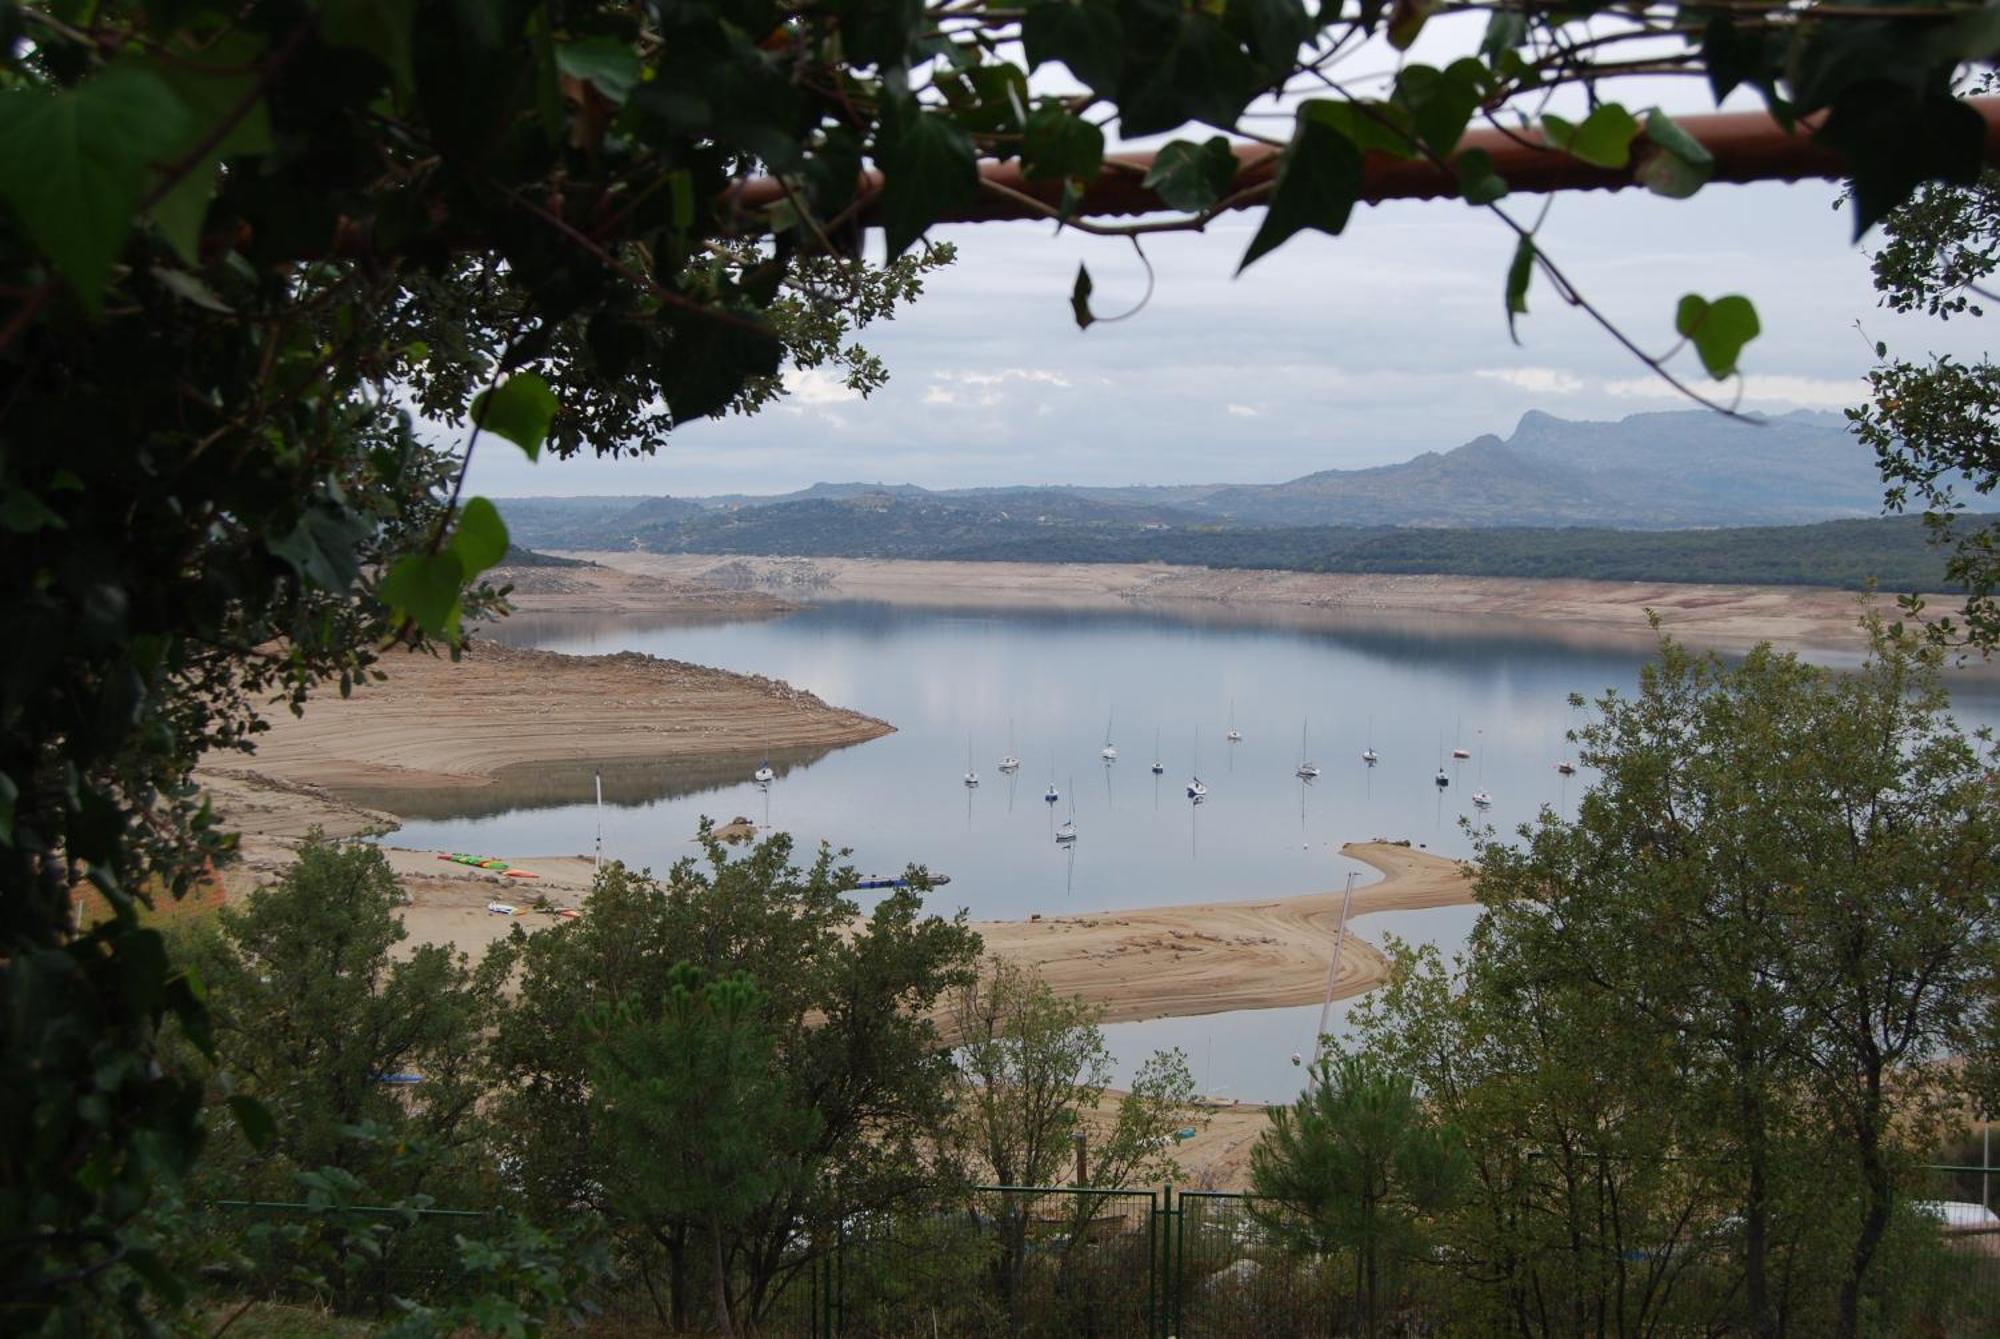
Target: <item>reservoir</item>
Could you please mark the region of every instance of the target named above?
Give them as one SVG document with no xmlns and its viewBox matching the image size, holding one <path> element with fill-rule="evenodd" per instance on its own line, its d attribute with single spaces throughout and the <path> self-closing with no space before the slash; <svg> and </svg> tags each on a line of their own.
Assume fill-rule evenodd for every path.
<svg viewBox="0 0 2000 1339">
<path fill-rule="evenodd" d="M 602 817 L 592 801 L 592 767 L 541 767 L 476 792 L 373 793 L 354 797 L 408 816 L 396 845 L 527 854 L 590 854 L 601 826 L 605 856 L 659 871 L 700 853 L 692 838 L 700 818 L 745 817 L 793 835 L 801 862 L 826 841 L 863 875 L 899 873 L 912 863 L 952 878 L 926 898 L 931 910 L 997 919 L 1338 890 L 1350 871 L 1376 876 L 1338 853 L 1345 841 L 1404 838 L 1447 856 L 1471 856 L 1473 824 L 1506 836 L 1546 807 L 1573 817 L 1589 770 L 1564 778 L 1555 765 L 1576 755 L 1562 733 L 1588 716 L 1569 700 L 1636 688 L 1644 650 L 1585 644 L 1517 624 L 1454 626 L 1445 618 L 1250 622 L 1224 611 L 950 609 L 829 600 L 782 618 L 694 623 L 633 616 L 516 615 L 485 636 L 577 655 L 632 651 L 777 678 L 893 724 L 897 733 L 830 753 L 769 755 L 775 778 L 766 788 L 752 782 L 762 757 L 605 769 Z M 1204 1092 L 1250 1100 L 1289 1100 L 1300 1082 L 1289 1053 L 1309 1049 L 1316 1007 L 1113 1024 L 1105 1029 L 1123 1076 L 1156 1047 L 1180 1046 Z M 1353 932 L 1379 945 L 1386 934 L 1458 951 L 1478 914 L 1475 908 L 1446 908 L 1357 918 Z M 1954 713 L 1968 729 L 2000 721 L 2000 680 L 1954 674 Z M 1073 817 L 1078 839 L 1058 845 L 1056 827 Z M 1208 788 L 1200 805 L 1186 797 L 1195 776 Z M 1303 760 L 1321 769 L 1311 782 L 1295 775 Z M 1022 764 L 1010 775 L 997 766 L 1010 751 Z"/>
</svg>

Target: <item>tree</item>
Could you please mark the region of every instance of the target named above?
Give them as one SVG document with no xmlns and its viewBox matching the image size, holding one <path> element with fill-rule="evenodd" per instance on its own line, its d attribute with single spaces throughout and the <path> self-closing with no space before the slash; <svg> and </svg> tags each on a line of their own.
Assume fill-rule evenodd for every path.
<svg viewBox="0 0 2000 1339">
<path fill-rule="evenodd" d="M 1445 165 L 1467 124 L 1571 82 L 1591 87 L 1588 118 L 1542 118 L 1551 147 L 1593 164 L 1628 166 L 1669 197 L 1700 187 L 1707 156 L 1657 110 L 1637 117 L 1594 87 L 1644 51 L 1644 69 L 1757 87 L 1780 117 L 1826 112 L 1820 137 L 1851 155 L 1864 228 L 1929 176 L 1969 181 L 1984 148 L 1980 119 L 1950 93 L 1959 64 L 1991 56 L 1982 11 L 1924 8 L 1903 21 L 1843 8 L 1504 7 L 1457 61 L 1404 64 L 1386 89 L 1349 88 L 1329 69 L 1336 54 L 1377 31 L 1405 50 L 1432 19 L 1485 6 L 1415 3 L 1310 13 L 1302 0 L 1237 0 L 1204 9 L 1115 0 L 986 11 L 959 6 L 709 0 L 669 7 L 525 0 L 373 4 L 349 0 L 72 4 L 43 0 L 5 10 L 0 72 L 0 624 L 13 651 L 0 692 L 0 958 L 8 999 L 0 1149 L 0 1289 L 36 1315 L 85 1295 L 131 1310 L 122 1235 L 158 1183 L 183 1174 L 203 1139 L 197 1074 L 155 1064 L 164 1020 L 206 1038 L 203 992 L 139 921 L 146 900 L 177 894 L 225 844 L 189 783 L 198 754 L 249 742 L 264 703 L 352 682 L 393 646 L 457 648 L 465 620 L 501 598 L 480 581 L 507 548 L 496 510 L 462 494 L 465 458 L 496 436 L 529 453 L 651 449 L 664 429 L 760 401 L 787 360 L 833 357 L 863 383 L 875 375 L 824 315 L 861 313 L 914 277 L 907 268 L 874 287 L 852 267 L 865 217 L 882 225 L 893 258 L 980 194 L 977 154 L 1020 159 L 1063 219 L 1103 164 L 1104 124 L 1138 137 L 1199 125 L 1233 130 L 1261 97 L 1306 90 L 1275 178 L 1248 197 L 1270 202 L 1246 263 L 1306 230 L 1339 234 L 1364 190 L 1363 150 Z M 1237 190 L 1228 143 L 1202 133 L 1169 143 L 1155 182 L 1184 228 L 1200 228 Z M 1518 240 L 1504 289 L 1509 322 L 1525 310 L 1534 275 L 1595 314 L 1470 154 L 1454 178 Z M 1757 323 L 1746 299 L 1686 294 L 1674 317 L 1710 376 L 1728 376 Z M 427 416 L 467 427 L 457 462 L 425 449 L 406 408 L 413 394 Z M 88 878 L 117 915 L 80 933 L 67 918 L 71 885 Z M 1036 93 L 1027 72 L 1062 64 L 1088 93 Z M 879 192 L 858 189 L 864 161 L 884 172 Z M 1089 321 L 1089 279 L 1080 273 L 1073 305 Z M 1153 220 L 1092 229 L 1140 236 Z"/>
<path fill-rule="evenodd" d="M 1994 996 L 2000 881 L 1991 858 L 1999 832 L 1985 758 L 1946 716 L 1935 651 L 1876 624 L 1872 657 L 1857 673 L 1836 674 L 1760 647 L 1735 668 L 1664 642 L 1633 700 L 1607 693 L 1578 735 L 1583 760 L 1602 772 L 1570 824 L 1546 815 L 1519 847 L 1483 842 L 1478 890 L 1486 910 L 1473 950 L 1514 994 L 1552 991 L 1575 1000 L 1557 1019 L 1612 1018 L 1625 1038 L 1597 1057 L 1537 1047 L 1565 1061 L 1544 1082 L 1601 1085 L 1611 1111 L 1674 1099 L 1682 1118 L 1659 1130 L 1666 1154 L 1721 1180 L 1741 1232 L 1748 1325 L 1763 1336 L 1804 1328 L 1856 1335 L 1895 1207 L 1902 1164 L 1932 1142 L 1943 1109 L 1967 1090 L 1965 1072 L 1946 1058 L 1976 1049 Z M 1818 1295 L 1796 1267 L 1817 1258 L 1838 1261 Z M 1803 1295 L 1784 1296 L 1780 1273 Z"/>
<path fill-rule="evenodd" d="M 1875 452 L 1887 488 L 1886 504 L 1891 511 L 1920 510 L 1934 542 L 1948 550 L 1945 578 L 1966 595 L 1958 611 L 1927 620 L 1926 631 L 1937 643 L 1990 653 L 2000 642 L 2000 534 L 1990 521 L 1975 521 L 1967 510 L 2000 486 L 2000 369 L 1985 357 L 1969 363 L 1938 354 L 1919 360 L 1891 355 L 1887 344 L 1877 344 L 1878 365 L 1869 373 L 1870 401 L 1846 413 L 1856 437 Z M 1883 244 L 1871 261 L 1881 305 L 1898 312 L 1921 312 L 1939 320 L 1980 319 L 1993 298 L 1987 282 L 2000 261 L 2000 173 L 1988 171 L 1971 185 L 1928 183 L 1883 221 Z M 1903 601 L 1912 614 L 1923 614 L 1924 602 L 1910 595 Z M 1992 90 L 1990 74 L 1979 87 Z"/>
<path fill-rule="evenodd" d="M 1279 1238 L 1305 1254 L 1353 1253 L 1355 1272 L 1355 1305 L 1364 1335 L 1378 1333 L 1382 1267 L 1420 1259 L 1426 1238 L 1423 1222 L 1449 1206 L 1466 1174 L 1456 1132 L 1427 1115 L 1409 1076 L 1388 1071 L 1364 1056 L 1325 1057 L 1314 1064 L 1310 1085 L 1291 1107 L 1273 1109 L 1270 1127 L 1252 1151 L 1253 1211 Z"/>
<path fill-rule="evenodd" d="M 846 1219 L 930 1205 L 957 1182 L 954 1168 L 934 1157 L 933 1140 L 949 1115 L 951 1063 L 927 1014 L 971 973 L 979 942 L 963 921 L 922 914 L 923 877 L 881 898 L 866 917 L 846 894 L 854 878 L 825 847 L 803 870 L 790 864 L 791 839 L 774 835 L 734 859 L 704 830 L 704 857 L 679 863 L 663 880 L 608 865 L 577 920 L 536 933 L 522 949 L 518 999 L 495 1039 L 503 1089 L 495 1113 L 531 1217 L 591 1207 L 611 1217 L 625 1265 L 660 1295 L 664 1324 L 688 1324 L 698 1250 L 717 1229 L 729 1276 L 728 1312 L 753 1328 L 789 1277 L 832 1248 Z M 749 1050 L 732 1058 L 732 1082 L 748 1083 L 748 1054 L 768 1056 L 763 1100 L 772 1106 L 762 1172 L 715 1222 L 700 1226 L 620 1187 L 618 1147 L 645 1125 L 612 1138 L 605 1121 L 652 1118 L 615 1115 L 596 1094 L 601 1079 L 643 1084 L 642 1058 L 669 1055 L 677 1037 L 707 1035 L 666 1018 L 674 980 L 746 973 L 759 983 L 754 1002 L 729 1001 Z M 591 1023 L 608 1007 L 619 1011 L 608 1037 Z M 690 983 L 688 1009 L 713 1009 Z"/>
<path fill-rule="evenodd" d="M 661 1240 L 706 1235 L 711 1251 L 715 1319 L 723 1335 L 733 1335 L 726 1243 L 759 1208 L 788 1189 L 784 1181 L 805 1163 L 799 1152 L 817 1137 L 817 1112 L 793 1104 L 773 1063 L 775 1051 L 761 1015 L 763 999 L 747 974 L 704 980 L 702 973 L 683 964 L 671 971 L 659 1000 L 647 1003 L 629 996 L 597 1010 L 589 1068 L 593 1122 L 603 1131 L 610 1212 L 618 1219 L 635 1222 Z"/>
<path fill-rule="evenodd" d="M 300 847 L 297 861 L 275 885 L 257 890 L 238 908 L 224 908 L 213 935 L 184 955 L 213 991 L 217 1075 L 232 1100 L 256 1099 L 271 1116 L 272 1134 L 260 1149 L 213 1149 L 205 1162 L 205 1183 L 221 1198 L 291 1197 L 295 1173 L 335 1168 L 363 1179 L 379 1196 L 401 1198 L 439 1189 L 438 1178 L 458 1176 L 450 1191 L 463 1202 L 491 1192 L 475 1154 L 484 1135 L 478 1107 L 490 1083 L 485 1040 L 505 1008 L 501 992 L 514 963 L 514 946 L 501 940 L 476 967 L 462 954 L 428 943 L 399 958 L 393 951 L 406 937 L 395 910 L 405 898 L 383 853 L 371 845 L 330 842 L 313 833 Z M 387 1139 L 357 1139 L 354 1130 L 373 1126 Z"/>
</svg>

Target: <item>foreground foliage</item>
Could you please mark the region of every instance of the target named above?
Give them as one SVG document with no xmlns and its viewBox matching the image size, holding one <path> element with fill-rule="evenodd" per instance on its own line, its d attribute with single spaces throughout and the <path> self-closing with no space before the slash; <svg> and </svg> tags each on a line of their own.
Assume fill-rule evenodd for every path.
<svg viewBox="0 0 2000 1339">
<path fill-rule="evenodd" d="M 1455 973 L 1430 950 L 1404 955 L 1390 990 L 1361 1009 L 1366 1052 L 1416 1077 L 1431 1104 L 1464 1132 L 1473 1165 L 1472 1191 L 1442 1231 L 1486 1289 L 1496 1323 L 1557 1335 L 1609 1313 L 1624 1334 L 1664 1323 L 1722 1325 L 1753 1334 L 1856 1334 L 1890 1319 L 1898 1292 L 1897 1257 L 1914 1237 L 1903 1174 L 1964 1104 L 1990 1101 L 1970 1060 L 1987 1053 L 2000 960 L 2000 876 L 1991 859 L 2000 830 L 1984 755 L 1946 716 L 1934 653 L 1878 626 L 1873 657 L 1858 673 L 1836 675 L 1761 647 L 1735 668 L 1666 643 L 1633 699 L 1607 694 L 1577 736 L 1583 761 L 1602 771 L 1571 823 L 1546 812 L 1516 846 L 1484 840 L 1478 886 L 1485 912 Z"/>
</svg>

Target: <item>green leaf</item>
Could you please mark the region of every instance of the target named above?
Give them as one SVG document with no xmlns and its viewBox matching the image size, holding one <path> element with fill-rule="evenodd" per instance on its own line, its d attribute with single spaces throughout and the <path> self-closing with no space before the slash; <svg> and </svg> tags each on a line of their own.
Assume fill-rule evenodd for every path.
<svg viewBox="0 0 2000 1339">
<path fill-rule="evenodd" d="M 328 46 L 357 49 L 375 58 L 391 76 L 398 92 L 407 96 L 414 88 L 412 53 L 417 0 L 324 0 L 321 11 L 320 36 Z"/>
<path fill-rule="evenodd" d="M 1416 135 L 1435 153 L 1445 157 L 1453 153 L 1479 103 L 1486 70 L 1477 61 L 1461 60 L 1443 72 L 1422 64 L 1407 65 L 1398 76 L 1394 100 L 1408 109 Z"/>
<path fill-rule="evenodd" d="M 592 85 L 609 101 L 622 106 L 642 77 L 641 63 L 631 43 L 608 36 L 594 36 L 556 47 L 556 65 L 562 74 Z"/>
<path fill-rule="evenodd" d="M 254 1098 L 241 1094 L 228 1097 L 227 1105 L 238 1126 L 253 1149 L 260 1152 L 269 1146 L 276 1132 L 275 1120 L 265 1106 Z"/>
<path fill-rule="evenodd" d="M 191 265 L 199 263 L 201 232 L 214 191 L 220 163 L 227 158 L 267 154 L 275 147 L 265 101 L 259 97 L 240 115 L 238 109 L 255 92 L 266 44 L 260 34 L 234 28 L 203 46 L 194 58 L 165 62 L 157 71 L 192 113 L 187 133 L 166 157 L 175 158 L 195 151 L 213 130 L 235 116 L 227 133 L 198 162 L 194 163 L 153 207 L 152 218 L 183 259 Z"/>
<path fill-rule="evenodd" d="M 1491 12 L 1479 51 L 1491 60 L 1520 46 L 1525 40 L 1527 32 L 1526 14 L 1520 10 L 1505 8 L 1496 8 Z"/>
<path fill-rule="evenodd" d="M 1693 343 L 1705 368 L 1714 379 L 1723 379 L 1736 372 L 1738 359 L 1743 348 L 1760 333 L 1760 324 L 1752 301 L 1741 295 L 1728 295 L 1710 302 L 1695 294 L 1686 294 L 1677 303 L 1675 326 L 1678 333 Z"/>
<path fill-rule="evenodd" d="M 233 314 L 233 310 L 205 283 L 194 274 L 157 266 L 151 272 L 154 279 L 180 299 L 207 310 L 224 315 Z"/>
<path fill-rule="evenodd" d="M 6 489 L 0 501 L 0 526 L 13 533 L 30 534 L 46 529 L 62 530 L 66 528 L 65 521 L 38 496 L 29 490 L 16 487 Z"/>
<path fill-rule="evenodd" d="M 473 497 L 464 506 L 448 547 L 459 556 L 464 577 L 469 580 L 500 563 L 507 551 L 509 540 L 507 529 L 494 503 L 483 497 Z"/>
<path fill-rule="evenodd" d="M 14 830 L 16 809 L 18 797 L 18 787 L 11 775 L 0 773 L 0 845 L 12 846 L 14 842 Z"/>
<path fill-rule="evenodd" d="M 1317 114 L 1317 119 L 1337 130 L 1363 152 L 1376 151 L 1406 159 L 1417 158 L 1420 152 L 1414 120 L 1409 108 L 1398 102 L 1352 101 L 1325 101 Z"/>
<path fill-rule="evenodd" d="M 1031 0 L 1022 22 L 1022 40 L 1030 69 L 1051 61 L 1061 62 L 1082 83 L 1095 92 L 1111 94 L 1116 92 L 1125 52 L 1124 26 L 1116 5 L 1103 0 Z"/>
<path fill-rule="evenodd" d="M 459 598 L 465 576 L 459 555 L 448 549 L 437 554 L 417 553 L 398 558 L 380 582 L 379 597 L 391 610 L 413 619 L 428 636 L 446 638 L 455 636 L 459 613 Z"/>
<path fill-rule="evenodd" d="M 119 62 L 60 94 L 19 88 L 0 94 L 0 193 L 32 243 L 74 287 L 86 307 L 96 311 L 113 266 L 133 225 L 133 214 L 150 177 L 148 165 L 181 143 L 192 125 L 189 111 L 163 79 L 137 62 Z"/>
<path fill-rule="evenodd" d="M 557 399 L 539 373 L 525 372 L 516 374 L 492 390 L 479 393 L 472 403 L 472 419 L 480 429 L 493 432 L 517 444 L 531 460 L 536 459 L 559 406 Z"/>
<path fill-rule="evenodd" d="M 1171 209 L 1192 213 L 1208 209 L 1228 193 L 1239 171 L 1239 162 L 1228 140 L 1222 136 L 1214 136 L 1199 144 L 1183 140 L 1173 141 L 1158 151 L 1143 183 Z"/>
<path fill-rule="evenodd" d="M 1532 235 L 1520 237 L 1507 273 L 1505 300 L 1510 338 L 1519 343 L 1515 318 L 1528 313 L 1527 296 L 1537 252 Z"/>
<path fill-rule="evenodd" d="M 1118 92 L 1121 134 L 1128 138 L 1173 130 L 1192 121 L 1226 130 L 1234 126 L 1263 83 L 1261 74 L 1229 29 L 1200 9 L 1146 0 L 1147 25 L 1129 25 L 1128 31 L 1143 34 L 1128 53 Z"/>
<path fill-rule="evenodd" d="M 1458 154 L 1453 163 L 1463 198 L 1470 204 L 1482 206 L 1493 203 L 1506 196 L 1509 188 L 1506 182 L 1494 169 L 1490 152 L 1474 146 Z"/>
<path fill-rule="evenodd" d="M 1093 290 L 1093 284 L 1085 265 L 1080 262 L 1070 301 L 1073 314 L 1079 329 L 1085 329 L 1096 320 L 1091 310 L 1089 301 Z"/>
<path fill-rule="evenodd" d="M 1300 0 L 1227 0 L 1226 22 L 1243 40 L 1259 63 L 1269 70 L 1289 73 L 1297 62 L 1301 48 L 1312 34 L 1312 22 Z"/>
<path fill-rule="evenodd" d="M 941 215 L 969 203 L 978 194 L 978 173 L 974 148 L 964 132 L 944 117 L 920 110 L 912 102 L 891 104 L 893 114 L 885 115 L 881 132 L 888 141 L 878 146 L 878 159 L 883 169 L 882 216 L 890 258 L 900 256 Z"/>
<path fill-rule="evenodd" d="M 1030 180 L 1093 180 L 1102 168 L 1104 143 L 1102 131 L 1095 125 L 1071 113 L 1059 103 L 1048 103 L 1034 110 L 1026 122 L 1023 145 L 1025 175 Z"/>
<path fill-rule="evenodd" d="M 1715 160 L 1708 150 L 1662 111 L 1657 108 L 1648 113 L 1645 125 L 1646 145 L 1643 150 L 1634 176 L 1652 192 L 1670 198 L 1685 198 L 1697 192 L 1713 173 Z"/>
<path fill-rule="evenodd" d="M 1399 51 L 1406 50 L 1413 44 L 1436 6 L 1434 0 L 1394 0 L 1389 12 L 1387 35 L 1392 46 Z"/>
<path fill-rule="evenodd" d="M 1339 105 L 1325 100 L 1307 100 L 1298 111 L 1294 135 L 1280 159 L 1275 187 L 1263 222 L 1238 267 L 1238 273 L 1301 230 L 1309 228 L 1337 236 L 1344 228 L 1363 186 L 1363 163 L 1359 150 L 1331 123 L 1328 110 Z"/>
<path fill-rule="evenodd" d="M 1598 106 L 1579 125 L 1552 114 L 1543 117 L 1543 135 L 1548 144 L 1592 165 L 1608 168 L 1622 168 L 1630 161 L 1630 147 L 1640 130 L 1638 123 L 1621 104 L 1605 103 Z"/>
</svg>

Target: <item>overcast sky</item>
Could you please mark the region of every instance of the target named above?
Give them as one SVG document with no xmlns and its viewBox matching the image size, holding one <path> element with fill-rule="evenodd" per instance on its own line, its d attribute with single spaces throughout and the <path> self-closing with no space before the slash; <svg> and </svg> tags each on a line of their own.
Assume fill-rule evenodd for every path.
<svg viewBox="0 0 2000 1339">
<path fill-rule="evenodd" d="M 1537 277 L 1518 348 L 1508 340 L 1501 290 L 1514 239 L 1490 216 L 1452 200 L 1360 207 L 1341 238 L 1303 232 L 1239 278 L 1233 272 L 1262 211 L 1230 215 L 1202 234 L 1148 238 L 1158 286 L 1150 305 L 1129 320 L 1076 330 L 1066 298 L 1079 260 L 1089 262 L 1100 316 L 1119 313 L 1140 297 L 1144 275 L 1128 243 L 1023 223 L 954 226 L 933 233 L 958 244 L 959 263 L 934 275 L 918 304 L 860 337 L 889 366 L 891 383 L 864 402 L 826 373 L 794 377 L 790 401 L 754 417 L 691 424 L 653 459 L 529 463 L 501 441 L 481 444 L 470 484 L 485 495 L 781 493 L 820 481 L 910 482 L 933 487 L 1025 483 L 1092 484 L 1277 481 L 1317 470 L 1383 464 L 1511 429 L 1531 407 L 1574 419 L 1689 407 Z M 1543 249 L 1640 344 L 1661 352 L 1672 344 L 1671 312 L 1682 293 L 1746 293 L 1757 303 L 1765 333 L 1745 350 L 1746 408 L 1773 412 L 1854 404 L 1877 338 L 1902 351 L 1980 352 L 1981 323 L 1898 320 L 1875 306 L 1865 242 L 1857 249 L 1830 183 L 1711 186 L 1678 203 L 1637 191 L 1562 195 L 1541 234 Z M 1711 387 L 1688 350 L 1675 367 Z M 1539 198 L 1512 197 L 1518 216 L 1532 218 Z"/>
</svg>

